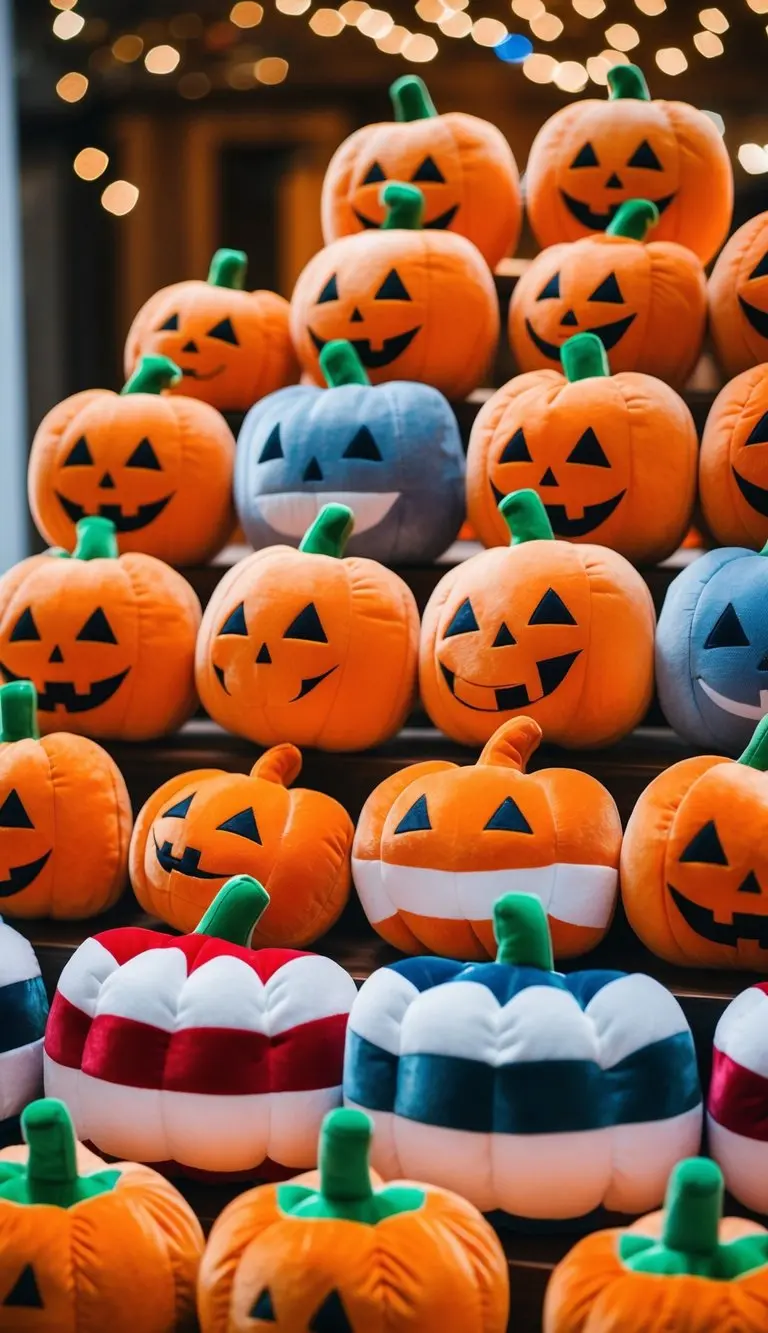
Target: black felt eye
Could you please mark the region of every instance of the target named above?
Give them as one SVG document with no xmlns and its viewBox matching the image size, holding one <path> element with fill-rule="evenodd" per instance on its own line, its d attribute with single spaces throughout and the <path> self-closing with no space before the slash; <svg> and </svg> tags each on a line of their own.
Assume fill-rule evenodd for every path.
<svg viewBox="0 0 768 1333">
<path fill-rule="evenodd" d="M 538 302 L 545 299 L 560 298 L 560 274 L 556 272 L 549 280 L 536 298 Z"/>
<path fill-rule="evenodd" d="M 97 607 L 95 611 L 90 615 L 76 636 L 76 640 L 80 641 L 116 644 L 118 641 L 103 610 Z"/>
<path fill-rule="evenodd" d="M 175 804 L 164 812 L 163 817 L 173 817 L 184 818 L 187 814 L 196 793 L 193 793 Z"/>
<path fill-rule="evenodd" d="M 32 829 L 34 825 L 28 815 L 16 790 L 12 788 L 0 807 L 0 828 Z"/>
<path fill-rule="evenodd" d="M 309 1333 L 354 1333 L 354 1329 L 347 1315 L 342 1299 L 337 1290 L 333 1289 L 309 1323 Z"/>
<path fill-rule="evenodd" d="M 271 1294 L 268 1288 L 264 1288 L 254 1303 L 250 1311 L 250 1319 L 258 1319 L 264 1322 L 277 1322 L 277 1317 L 275 1313 Z"/>
<path fill-rule="evenodd" d="M 493 813 L 484 827 L 487 830 L 506 831 L 527 834 L 533 834 L 531 826 L 517 804 L 512 797 L 507 796 Z"/>
<path fill-rule="evenodd" d="M 520 426 L 514 433 L 503 449 L 499 459 L 499 463 L 504 463 L 532 461 L 523 430 Z"/>
<path fill-rule="evenodd" d="M 22 612 L 14 626 L 9 639 L 10 642 L 32 641 L 39 641 L 41 637 L 38 630 L 30 607 L 28 607 Z"/>
<path fill-rule="evenodd" d="M 703 864 L 718 865 L 724 866 L 728 864 L 727 858 L 719 838 L 714 821 L 709 821 L 693 837 L 680 856 L 680 862 L 694 862 Z"/>
<path fill-rule="evenodd" d="M 334 273 L 328 280 L 317 298 L 317 304 L 325 303 L 339 299 L 337 284 L 337 278 Z"/>
<path fill-rule="evenodd" d="M 768 411 L 762 415 L 745 442 L 745 446 L 750 445 L 764 443 L 768 443 Z"/>
<path fill-rule="evenodd" d="M 432 826 L 430 821 L 426 796 L 421 794 L 402 818 L 395 829 L 395 834 L 410 832 L 431 830 Z"/>
<path fill-rule="evenodd" d="M 158 331 L 177 331 L 179 327 L 179 317 L 177 313 L 173 313 L 161 326 L 160 324 Z"/>
<path fill-rule="evenodd" d="M 588 298 L 589 301 L 623 304 L 624 300 L 615 274 L 611 273 L 593 292 Z"/>
<path fill-rule="evenodd" d="M 590 427 L 581 435 L 574 448 L 566 460 L 571 463 L 604 467 L 610 467 L 610 463 L 601 446 L 594 430 Z"/>
<path fill-rule="evenodd" d="M 573 625 L 577 623 L 563 601 L 554 589 L 550 588 L 544 595 L 535 609 L 529 621 L 529 625 Z"/>
<path fill-rule="evenodd" d="M 81 436 L 73 446 L 63 463 L 63 467 L 93 465 L 93 459 L 85 437 Z"/>
<path fill-rule="evenodd" d="M 660 171 L 664 169 L 651 145 L 647 140 L 643 140 L 627 163 L 629 167 L 637 167 Z"/>
<path fill-rule="evenodd" d="M 280 426 L 278 422 L 272 429 L 264 445 L 258 460 L 259 463 L 283 459 L 284 455 L 281 441 Z"/>
<path fill-rule="evenodd" d="M 749 280 L 759 278 L 768 275 L 768 250 L 762 257 L 754 269 L 749 276 Z"/>
<path fill-rule="evenodd" d="M 2 1303 L 3 1307 L 10 1307 L 32 1309 L 43 1309 L 44 1305 L 33 1268 L 28 1264 L 23 1269 L 6 1297 Z"/>
<path fill-rule="evenodd" d="M 241 601 L 233 610 L 218 633 L 221 635 L 227 634 L 234 635 L 247 636 L 248 632 L 245 618 L 244 605 Z"/>
<path fill-rule="evenodd" d="M 232 833 L 255 842 L 261 845 L 261 839 L 253 810 L 249 807 L 231 817 L 218 826 L 218 830 Z"/>
<path fill-rule="evenodd" d="M 162 470 L 160 462 L 149 439 L 145 437 L 139 443 L 126 462 L 126 467 L 154 470 Z"/>
<path fill-rule="evenodd" d="M 388 299 L 410 301 L 411 298 L 396 270 L 392 269 L 387 276 L 379 288 L 375 295 L 375 300 L 383 300 Z"/>
<path fill-rule="evenodd" d="M 599 161 L 591 142 L 585 143 L 571 163 L 571 169 L 599 166 Z"/>
<path fill-rule="evenodd" d="M 310 603 L 300 612 L 287 628 L 283 637 L 287 639 L 298 639 L 307 641 L 328 643 L 328 641 L 314 603 Z"/>
<path fill-rule="evenodd" d="M 749 646 L 749 641 L 733 605 L 729 602 L 710 631 L 704 644 L 704 649 L 741 647 Z"/>
<path fill-rule="evenodd" d="M 434 160 L 431 156 L 427 156 L 417 169 L 412 178 L 413 183 L 423 182 L 445 183 L 445 179 Z"/>
<path fill-rule="evenodd" d="M 514 646 L 517 642 L 505 622 L 502 622 L 491 647 L 506 646 Z"/>
<path fill-rule="evenodd" d="M 478 631 L 479 627 L 470 601 L 467 597 L 458 608 L 446 630 L 444 636 L 446 638 L 470 632 Z"/>
<path fill-rule="evenodd" d="M 381 166 L 378 161 L 374 161 L 368 170 L 361 182 L 362 185 L 384 182 L 387 178 Z"/>
<path fill-rule="evenodd" d="M 238 346 L 239 342 L 231 321 L 227 316 L 208 331 L 208 336 L 214 339 L 233 345 Z"/>
<path fill-rule="evenodd" d="M 341 456 L 346 459 L 382 462 L 382 456 L 371 431 L 363 425 L 356 433 L 354 437 Z"/>
</svg>

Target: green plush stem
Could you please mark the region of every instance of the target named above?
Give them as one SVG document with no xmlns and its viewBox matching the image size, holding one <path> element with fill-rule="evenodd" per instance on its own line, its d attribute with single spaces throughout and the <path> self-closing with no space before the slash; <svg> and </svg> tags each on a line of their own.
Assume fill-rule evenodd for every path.
<svg viewBox="0 0 768 1333">
<path fill-rule="evenodd" d="M 618 64 L 609 69 L 607 73 L 607 80 L 610 93 L 610 100 L 634 100 L 651 101 L 651 95 L 644 75 L 641 69 L 635 65 L 630 64 L 626 65 Z"/>
<path fill-rule="evenodd" d="M 605 234 L 617 237 L 622 237 L 644 242 L 650 229 L 658 223 L 660 215 L 657 207 L 652 201 L 641 199 L 626 200 L 619 208 L 611 222 L 607 226 Z"/>
<path fill-rule="evenodd" d="M 37 718 L 37 690 L 30 680 L 20 680 L 0 686 L 0 742 L 13 742 L 25 739 L 40 740 L 40 735 Z"/>
<path fill-rule="evenodd" d="M 207 280 L 209 284 L 217 287 L 238 290 L 244 290 L 248 263 L 248 257 L 244 252 L 231 249 L 218 249 L 212 258 Z"/>
<path fill-rule="evenodd" d="M 601 339 L 595 334 L 585 331 L 570 338 L 561 346 L 561 360 L 563 371 L 568 382 L 575 382 L 595 377 L 608 377 L 611 373 L 606 351 Z"/>
<path fill-rule="evenodd" d="M 141 358 L 136 368 L 120 392 L 122 396 L 138 393 L 158 394 L 180 382 L 182 378 L 182 373 L 178 366 L 168 357 L 149 353 Z"/>
<path fill-rule="evenodd" d="M 354 514 L 348 506 L 336 503 L 329 503 L 324 506 L 305 534 L 298 549 L 307 554 L 324 555 L 334 558 L 342 558 L 348 541 L 354 527 Z"/>
<path fill-rule="evenodd" d="M 496 961 L 506 965 L 531 967 L 551 972 L 554 966 L 553 951 L 546 913 L 540 900 L 533 895 L 517 892 L 511 892 L 504 895 L 495 903 L 493 908 L 494 932 L 498 948 Z"/>
<path fill-rule="evenodd" d="M 338 339 L 326 342 L 319 355 L 319 362 L 321 371 L 329 388 L 334 388 L 350 385 L 370 386 L 370 380 L 355 347 L 348 340 Z"/>
<path fill-rule="evenodd" d="M 764 716 L 757 725 L 750 741 L 737 762 L 761 772 L 768 771 L 768 716 Z M 0 690 L 0 700 L 4 691 Z"/>
<path fill-rule="evenodd" d="M 71 557 L 80 560 L 109 559 L 118 559 L 119 551 L 115 525 L 111 520 L 98 516 L 91 516 L 79 520 L 76 525 L 76 544 Z"/>
<path fill-rule="evenodd" d="M 381 189 L 380 200 L 387 211 L 381 229 L 394 229 L 417 230 L 422 228 L 425 205 L 424 196 L 421 190 L 415 186 L 393 181 L 388 183 Z"/>
<path fill-rule="evenodd" d="M 511 534 L 511 545 L 515 546 L 533 540 L 554 540 L 554 533 L 545 508 L 538 493 L 530 488 L 514 492 L 502 498 L 498 506 L 500 512 Z"/>
<path fill-rule="evenodd" d="M 389 89 L 396 122 L 412 122 L 436 117 L 438 113 L 425 83 L 418 75 L 404 75 L 393 82 Z"/>
<path fill-rule="evenodd" d="M 253 932 L 270 901 L 269 894 L 255 878 L 245 874 L 231 877 L 216 895 L 197 927 L 194 933 L 211 936 L 244 947 L 249 947 Z"/>
<path fill-rule="evenodd" d="M 77 1167 L 75 1134 L 70 1114 L 64 1103 L 56 1099 L 45 1098 L 28 1105 L 21 1115 L 22 1134 L 29 1148 L 26 1163 L 0 1163 L 0 1198 L 20 1204 L 41 1204 L 69 1208 L 85 1200 L 110 1191 L 119 1182 L 119 1171 L 106 1169 L 86 1176 L 79 1176 Z"/>
</svg>

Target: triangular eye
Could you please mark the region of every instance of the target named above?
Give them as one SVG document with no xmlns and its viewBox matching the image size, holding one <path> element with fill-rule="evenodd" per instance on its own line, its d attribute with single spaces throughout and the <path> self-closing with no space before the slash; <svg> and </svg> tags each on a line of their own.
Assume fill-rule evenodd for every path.
<svg viewBox="0 0 768 1333">
<path fill-rule="evenodd" d="M 327 637 L 314 604 L 310 603 L 298 614 L 285 631 L 283 638 L 328 643 Z"/>
<path fill-rule="evenodd" d="M 161 464 L 149 439 L 145 437 L 139 443 L 126 462 L 126 467 L 141 468 L 153 470 L 162 470 Z"/>
<path fill-rule="evenodd" d="M 484 826 L 485 830 L 506 831 L 532 835 L 533 830 L 517 804 L 512 797 L 507 796 L 502 802 Z"/>
<path fill-rule="evenodd" d="M 0 828 L 33 829 L 34 825 L 28 815 L 16 790 L 12 789 L 0 807 Z"/>
<path fill-rule="evenodd" d="M 261 453 L 258 459 L 258 463 L 283 459 L 284 455 L 281 442 L 280 425 L 278 422 L 272 429 L 264 445 Z"/>
<path fill-rule="evenodd" d="M 384 182 L 387 178 L 381 166 L 378 161 L 374 161 L 368 170 L 361 182 L 362 185 Z"/>
<path fill-rule="evenodd" d="M 392 269 L 387 276 L 376 293 L 374 299 L 379 300 L 389 299 L 410 301 L 411 298 L 408 292 L 395 269 Z"/>
<path fill-rule="evenodd" d="M 505 446 L 499 459 L 499 463 L 531 461 L 531 457 L 522 427 L 519 426 Z"/>
<path fill-rule="evenodd" d="M 570 164 L 571 169 L 599 166 L 599 162 L 594 149 L 591 143 L 587 141 Z"/>
<path fill-rule="evenodd" d="M 3 1307 L 27 1308 L 42 1309 L 44 1305 L 32 1266 L 28 1264 L 24 1268 L 8 1294 L 2 1303 Z"/>
<path fill-rule="evenodd" d="M 320 304 L 340 299 L 339 298 L 336 275 L 334 274 L 329 279 L 318 296 L 316 304 Z"/>
<path fill-rule="evenodd" d="M 346 459 L 355 459 L 369 461 L 382 461 L 382 455 L 370 430 L 366 426 L 362 426 L 357 432 L 352 440 L 343 453 L 342 457 Z"/>
<path fill-rule="evenodd" d="M 704 649 L 719 648 L 728 648 L 749 646 L 749 640 L 744 630 L 732 603 L 729 602 L 710 631 L 704 644 Z"/>
<path fill-rule="evenodd" d="M 208 336 L 214 339 L 225 342 L 232 345 L 239 346 L 239 342 L 231 321 L 227 316 L 208 331 Z"/>
<path fill-rule="evenodd" d="M 422 182 L 445 183 L 445 179 L 434 160 L 431 156 L 427 156 L 418 168 L 412 177 L 412 183 Z"/>
<path fill-rule="evenodd" d="M 560 298 L 560 276 L 559 272 L 551 277 L 541 291 L 536 299 L 539 301 L 547 299 Z"/>
<path fill-rule="evenodd" d="M 41 637 L 38 630 L 30 607 L 27 607 L 22 613 L 14 626 L 9 639 L 10 642 L 30 641 L 39 641 Z"/>
<path fill-rule="evenodd" d="M 458 608 L 444 634 L 444 638 L 480 630 L 469 598 L 467 598 Z"/>
<path fill-rule="evenodd" d="M 159 326 L 158 331 L 177 331 L 179 327 L 179 317 L 177 313 L 173 313 L 162 325 Z"/>
<path fill-rule="evenodd" d="M 610 468 L 610 462 L 605 454 L 593 429 L 589 427 L 581 436 L 567 459 L 571 463 L 596 466 Z"/>
<path fill-rule="evenodd" d="M 577 623 L 563 601 L 554 589 L 550 588 L 544 595 L 534 611 L 529 621 L 529 625 L 573 625 Z"/>
<path fill-rule="evenodd" d="M 589 301 L 623 304 L 624 299 L 620 290 L 618 282 L 614 273 L 611 273 L 593 292 L 588 298 Z"/>
<path fill-rule="evenodd" d="M 116 644 L 118 641 L 103 610 L 98 606 L 87 620 L 76 636 L 78 641 Z"/>
<path fill-rule="evenodd" d="M 338 1291 L 333 1289 L 309 1323 L 309 1333 L 354 1333 L 353 1325 L 349 1319 Z"/>
<path fill-rule="evenodd" d="M 650 144 L 647 140 L 643 140 L 634 153 L 628 162 L 628 166 L 656 170 L 660 171 L 664 168 Z"/>
<path fill-rule="evenodd" d="M 173 817 L 184 818 L 187 814 L 196 793 L 192 793 L 187 797 L 176 803 L 172 807 L 165 811 L 163 817 Z"/>
<path fill-rule="evenodd" d="M 421 794 L 402 818 L 394 830 L 395 834 L 410 832 L 431 830 L 432 826 L 430 821 L 426 796 Z"/>
<path fill-rule="evenodd" d="M 749 276 L 749 280 L 756 279 L 768 275 L 768 250 L 762 257 L 754 269 Z"/>
<path fill-rule="evenodd" d="M 511 646 L 516 645 L 516 640 L 509 629 L 505 622 L 502 623 L 492 645 L 493 647 L 502 646 Z"/>
<path fill-rule="evenodd" d="M 248 636 L 248 631 L 245 618 L 244 605 L 241 601 L 233 610 L 218 633 L 221 634 Z"/>
<path fill-rule="evenodd" d="M 251 808 L 247 808 L 228 819 L 218 826 L 218 830 L 229 832 L 248 839 L 261 845 L 262 841 L 259 832 L 254 813 Z"/>
<path fill-rule="evenodd" d="M 693 862 L 705 864 L 726 866 L 728 862 L 713 820 L 709 821 L 695 835 L 686 847 L 679 858 L 681 862 Z"/>
<path fill-rule="evenodd" d="M 275 1313 L 271 1294 L 268 1288 L 264 1288 L 254 1303 L 250 1311 L 250 1319 L 257 1319 L 267 1322 L 277 1322 L 277 1317 Z"/>
<path fill-rule="evenodd" d="M 745 442 L 745 446 L 761 443 L 768 443 L 768 411 L 762 415 L 762 416 L 753 429 L 748 438 Z"/>
<path fill-rule="evenodd" d="M 63 467 L 93 465 L 93 459 L 85 437 L 81 436 L 73 446 L 63 463 Z"/>
</svg>

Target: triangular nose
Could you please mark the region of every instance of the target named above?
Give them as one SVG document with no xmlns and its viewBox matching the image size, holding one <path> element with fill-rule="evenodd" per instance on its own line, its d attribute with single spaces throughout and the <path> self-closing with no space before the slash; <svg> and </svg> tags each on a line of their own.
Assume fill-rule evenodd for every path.
<svg viewBox="0 0 768 1333">
<path fill-rule="evenodd" d="M 555 476 L 551 468 L 547 468 L 540 481 L 540 485 L 551 486 L 555 486 L 558 484 Z"/>
<path fill-rule="evenodd" d="M 323 474 L 319 464 L 316 458 L 312 457 L 306 466 L 303 475 L 303 481 L 323 481 Z"/>
<path fill-rule="evenodd" d="M 613 189 L 623 189 L 623 183 L 617 174 L 613 173 L 608 179 L 606 183 L 606 188 Z"/>
<path fill-rule="evenodd" d="M 182 352 L 189 353 L 197 353 L 198 349 L 197 345 L 193 340 L 189 340 L 182 348 Z"/>
<path fill-rule="evenodd" d="M 262 644 L 256 659 L 256 664 L 271 664 L 272 660 L 266 642 Z"/>
<path fill-rule="evenodd" d="M 102 489 L 115 489 L 115 484 L 109 472 L 105 472 L 102 477 L 99 483 L 99 487 Z"/>
<path fill-rule="evenodd" d="M 350 322 L 363 322 L 363 316 L 357 307 L 355 307 L 352 312 L 350 318 Z"/>
<path fill-rule="evenodd" d="M 573 327 L 578 325 L 578 320 L 574 310 L 568 310 L 563 316 L 561 320 L 561 326 Z"/>
<path fill-rule="evenodd" d="M 62 663 L 64 660 L 63 655 L 59 646 L 55 645 L 49 657 L 49 663 Z"/>
<path fill-rule="evenodd" d="M 742 893 L 756 894 L 760 895 L 762 891 L 759 883 L 753 871 L 750 871 L 738 888 L 737 892 Z"/>
</svg>

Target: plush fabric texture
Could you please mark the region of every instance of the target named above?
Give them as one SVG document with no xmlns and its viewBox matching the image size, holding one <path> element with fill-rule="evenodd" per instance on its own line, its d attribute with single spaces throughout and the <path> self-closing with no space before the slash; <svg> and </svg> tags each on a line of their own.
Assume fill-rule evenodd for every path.
<svg viewBox="0 0 768 1333">
<path fill-rule="evenodd" d="M 689 528 L 695 496 L 698 443 L 694 420 L 682 399 L 658 378 L 629 372 L 611 376 L 604 348 L 595 334 L 580 334 L 565 343 L 562 354 L 566 377 L 551 369 L 519 375 L 494 393 L 481 409 L 472 427 L 467 460 L 467 506 L 470 523 L 485 546 L 506 545 L 509 533 L 497 507 L 501 496 L 530 487 L 539 493 L 556 536 L 576 542 L 596 542 L 614 549 L 636 564 L 655 564 L 677 550 Z"/>
<path fill-rule="evenodd" d="M 366 801 L 356 830 L 352 865 L 355 884 L 369 922 L 385 940 L 407 953 L 429 953 L 467 960 L 486 960 L 496 955 L 492 916 L 494 903 L 503 892 L 516 888 L 539 896 L 547 912 L 556 957 L 570 957 L 586 952 L 603 938 L 611 922 L 617 894 L 621 823 L 613 798 L 596 779 L 572 769 L 546 769 L 527 776 L 526 764 L 541 740 L 541 728 L 530 718 L 518 717 L 503 724 L 489 741 L 476 765 L 460 766 L 438 761 L 413 765 L 384 780 Z"/>
<path fill-rule="evenodd" d="M 636 66 L 618 66 L 608 71 L 609 99 L 575 100 L 552 115 L 540 129 L 531 148 L 526 169 L 526 200 L 529 219 L 541 247 L 604 231 L 623 202 L 636 198 L 651 198 L 662 214 L 657 238 L 678 243 L 694 251 L 705 265 L 714 257 L 729 232 L 733 202 L 733 175 L 728 151 L 710 117 L 687 103 L 651 100 L 644 77 Z"/>
<path fill-rule="evenodd" d="M 439 115 L 421 78 L 407 74 L 390 85 L 396 121 L 368 125 L 354 132 L 337 149 L 325 175 L 322 198 L 323 235 L 326 244 L 346 235 L 379 228 L 385 218 L 379 195 L 386 180 L 413 183 L 424 192 L 426 204 L 424 226 L 431 230 L 449 230 L 471 240 L 492 268 L 517 247 L 522 220 L 522 203 L 517 166 L 506 139 L 495 126 L 474 116 L 455 112 Z"/>
<path fill-rule="evenodd" d="M 768 1011 L 768 983 L 758 983 L 743 991 L 726 1008 L 715 1030 L 712 1077 L 707 1101 L 709 1149 L 723 1170 L 727 1189 L 744 1205 L 760 1213 L 768 1214 L 768 1045 L 766 1038 Z"/>
<path fill-rule="evenodd" d="M 681 572 L 670 585 L 658 624 L 656 647 L 656 671 L 660 703 L 670 724 L 684 739 L 737 756 L 748 742 L 755 727 L 768 708 L 765 672 L 768 643 L 765 627 L 765 604 L 768 593 L 768 559 L 743 548 L 728 547 L 706 553 Z"/>
<path fill-rule="evenodd" d="M 764 280 L 768 272 L 768 212 L 763 212 L 748 220 L 730 238 L 719 256 L 709 279 L 709 306 L 710 326 L 718 359 L 728 378 L 768 360 L 768 284 Z"/>
<path fill-rule="evenodd" d="M 43 1038 L 48 1012 L 48 1002 L 37 959 L 30 943 L 0 918 L 0 1126 L 20 1115 L 25 1106 L 41 1092 L 43 1077 Z"/>
<path fill-rule="evenodd" d="M 200 621 L 200 606 L 194 591 L 181 575 L 156 558 L 135 552 L 118 557 L 114 525 L 103 517 L 79 520 L 77 545 L 71 557 L 56 551 L 25 559 L 0 578 L 0 674 L 7 682 L 30 678 L 37 690 L 39 727 L 43 734 L 61 729 L 98 738 L 143 740 L 169 733 L 188 719 L 196 705 L 193 672 L 194 645 Z"/>
<path fill-rule="evenodd" d="M 768 450 L 756 446 L 768 444 L 768 365 L 758 365 L 738 375 L 720 391 L 709 413 L 702 440 L 699 468 L 699 495 L 706 524 L 719 544 L 727 546 L 745 546 L 760 550 L 768 540 Z"/>
<path fill-rule="evenodd" d="M 133 381 L 119 394 L 94 388 L 68 398 L 48 412 L 35 434 L 30 457 L 28 484 L 30 508 L 38 529 L 49 543 L 72 549 L 78 519 L 99 514 L 115 523 L 119 551 L 142 551 L 174 565 L 206 564 L 226 543 L 234 523 L 231 491 L 235 451 L 233 436 L 222 416 L 207 404 L 188 397 L 173 397 L 160 391 L 171 387 L 180 372 L 167 358 L 145 356 Z"/>
<path fill-rule="evenodd" d="M 301 754 L 294 746 L 283 744 L 264 753 L 248 775 L 208 769 L 181 774 L 162 785 L 145 804 L 138 817 L 131 847 L 131 882 L 141 907 L 181 931 L 191 931 L 227 879 L 243 872 L 259 880 L 270 894 L 270 908 L 253 934 L 253 945 L 302 947 L 314 941 L 334 924 L 347 901 L 350 883 L 349 859 L 354 829 L 348 814 L 337 801 L 321 792 L 289 787 L 301 770 Z"/>
</svg>

